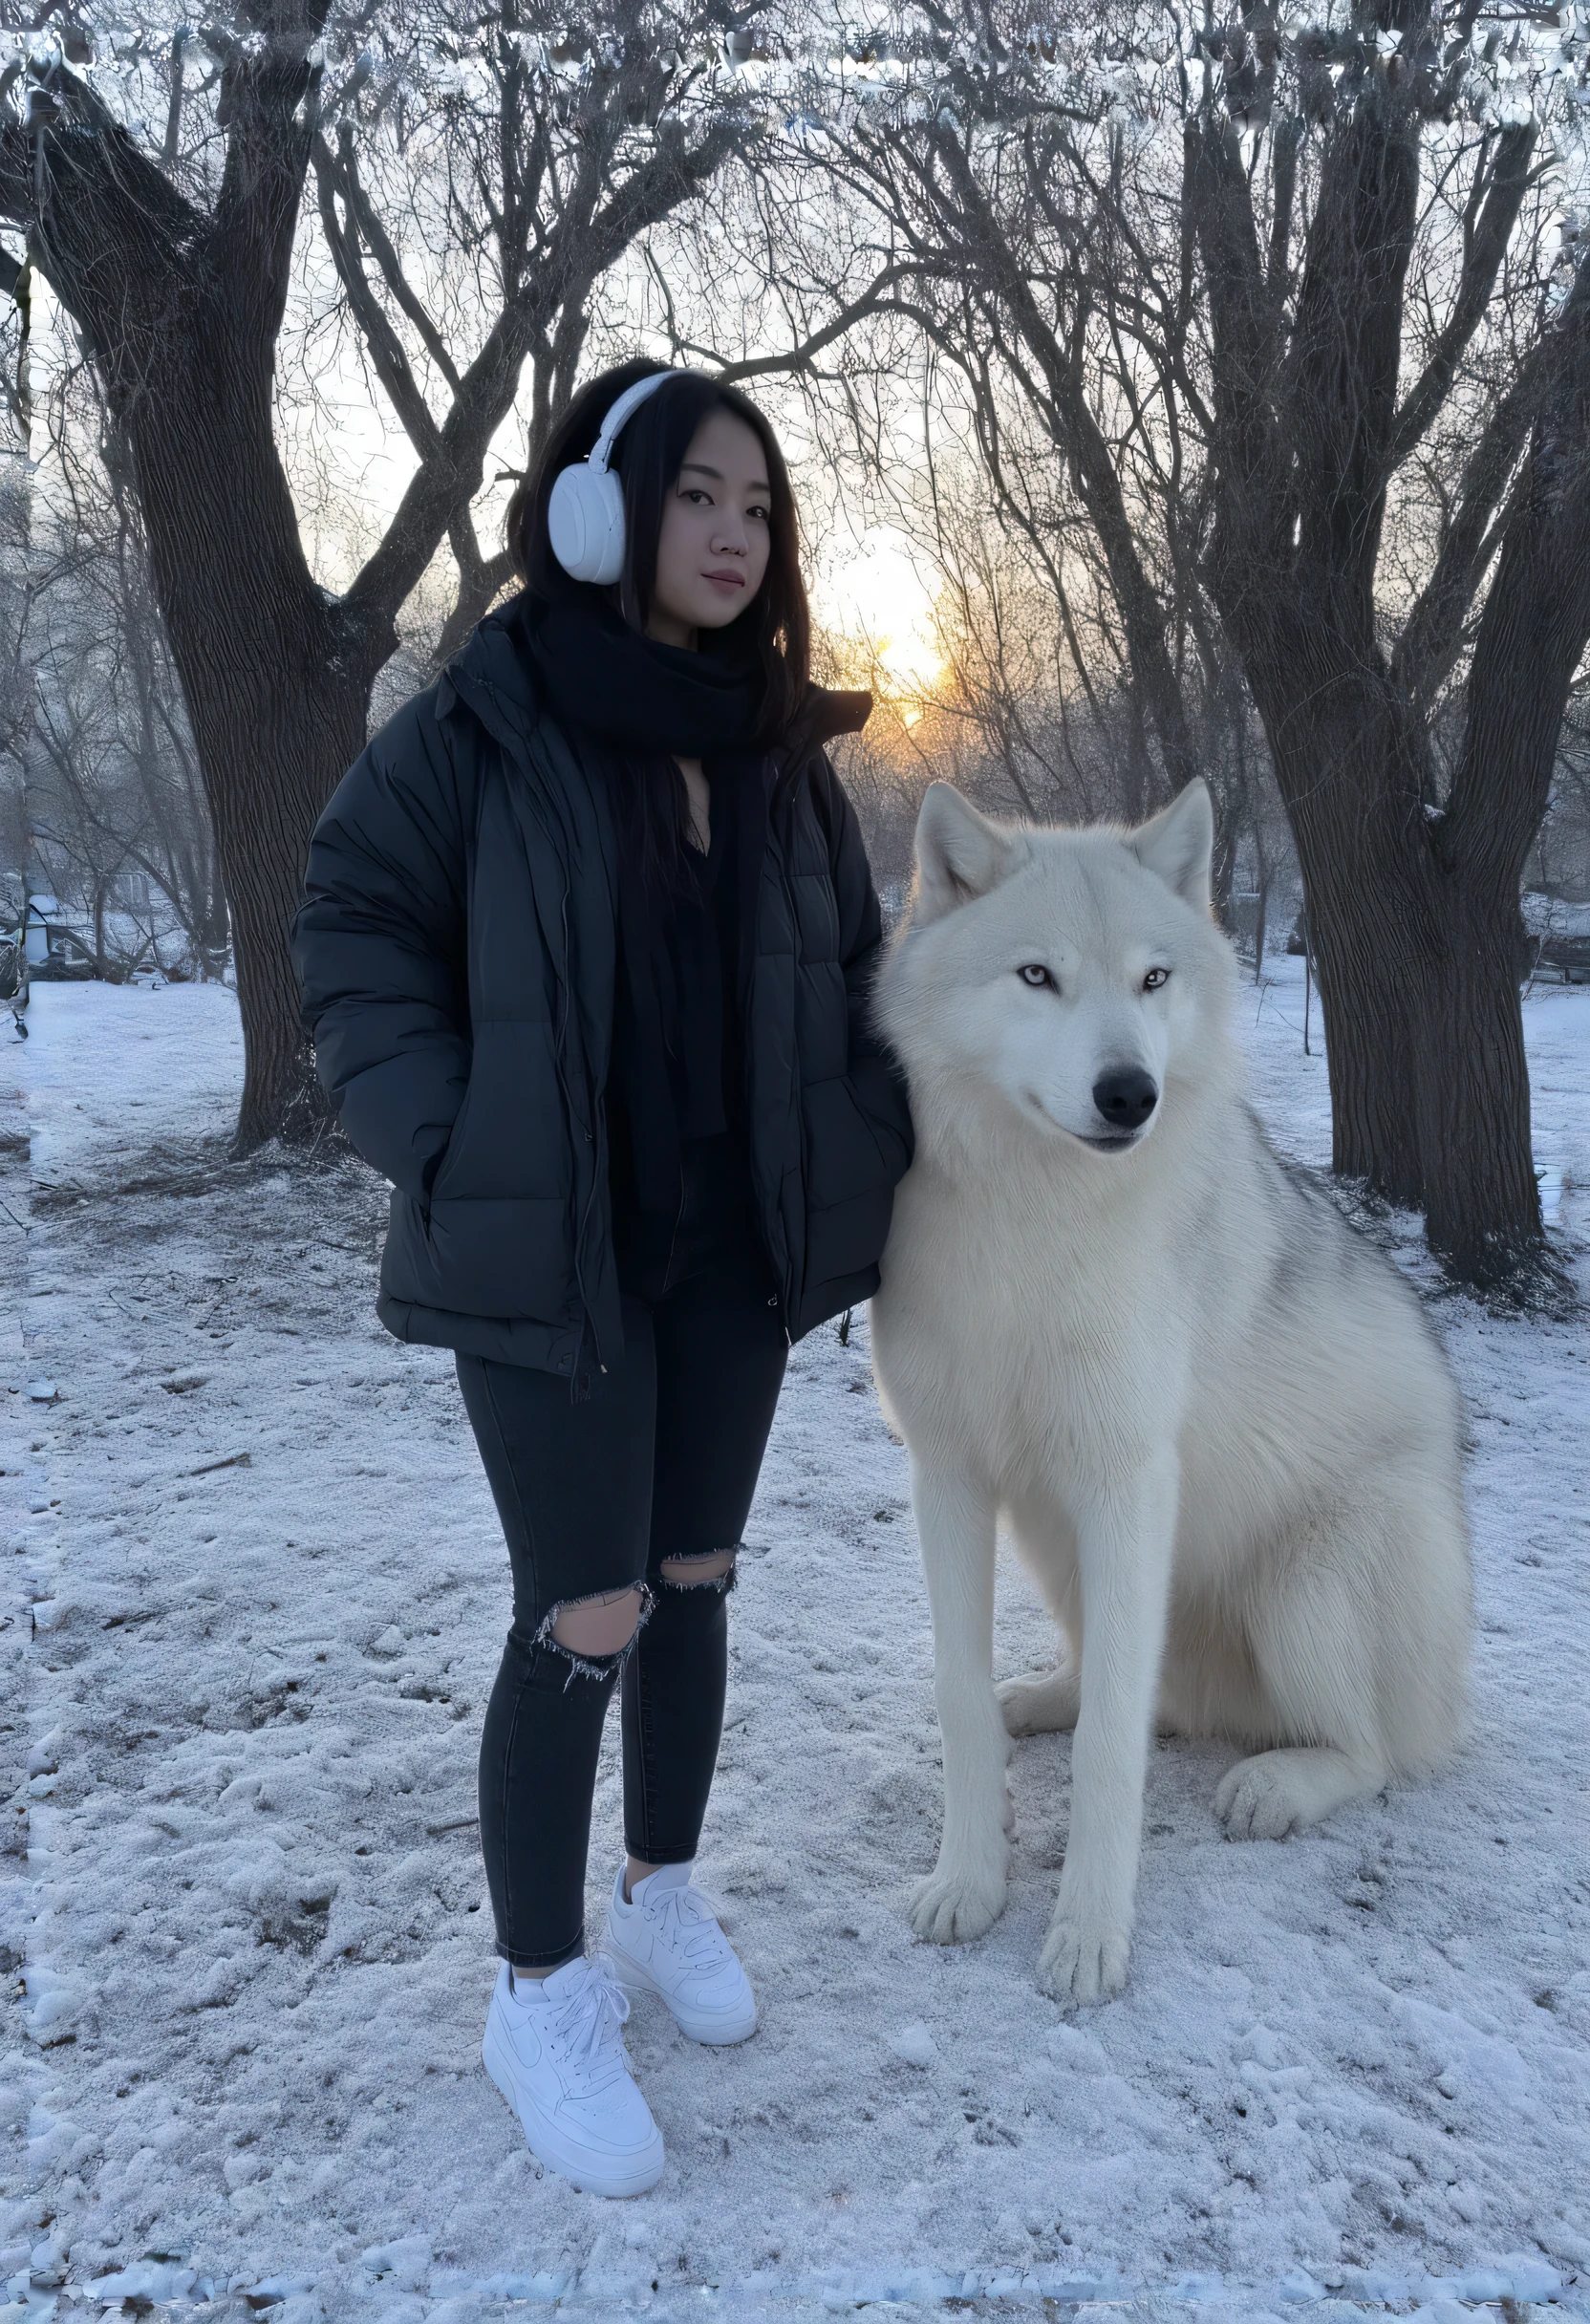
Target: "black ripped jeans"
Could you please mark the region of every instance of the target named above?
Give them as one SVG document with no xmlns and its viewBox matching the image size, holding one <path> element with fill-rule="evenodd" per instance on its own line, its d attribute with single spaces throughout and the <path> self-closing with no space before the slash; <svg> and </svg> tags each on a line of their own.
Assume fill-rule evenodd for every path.
<svg viewBox="0 0 1590 2324">
<path fill-rule="evenodd" d="M 602 1725 L 615 1685 L 621 1689 L 625 1836 L 630 1854 L 653 1863 L 688 1861 L 696 1853 L 720 1739 L 727 1664 L 726 1584 L 668 1582 L 661 1564 L 739 1546 L 783 1380 L 787 1347 L 769 1270 L 759 1250 L 720 1250 L 655 1300 L 623 1298 L 624 1356 L 591 1377 L 590 1400 L 571 1404 L 566 1380 L 515 1365 L 460 1355 L 460 1385 L 509 1546 L 514 1588 L 513 1623 L 484 1719 L 479 1776 L 480 1829 L 500 1955 L 520 1969 L 553 1969 L 582 1950 L 589 1830 Z M 550 1636 L 559 1607 L 639 1585 L 643 1588 L 642 1626 L 621 1655 L 574 1657 Z"/>
</svg>

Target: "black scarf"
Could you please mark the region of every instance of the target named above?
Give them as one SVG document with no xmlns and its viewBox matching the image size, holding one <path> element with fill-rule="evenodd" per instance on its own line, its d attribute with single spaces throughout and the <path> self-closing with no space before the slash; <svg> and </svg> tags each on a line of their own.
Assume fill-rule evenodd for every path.
<svg viewBox="0 0 1590 2324">
<path fill-rule="evenodd" d="M 592 593 L 588 598 L 560 600 L 535 607 L 526 597 L 524 626 L 534 667 L 565 730 L 583 730 L 633 756 L 701 758 L 751 750 L 763 699 L 763 678 L 756 652 L 724 633 L 709 633 L 700 652 L 662 645 L 630 627 L 615 611 Z"/>
<path fill-rule="evenodd" d="M 521 632 L 540 688 L 588 769 L 608 784 L 622 834 L 626 785 L 665 780 L 664 760 L 677 756 L 714 762 L 714 822 L 729 811 L 733 855 L 719 876 L 734 881 L 741 942 L 754 904 L 765 837 L 764 753 L 755 737 L 764 685 L 760 664 L 719 633 L 700 653 L 661 645 L 634 630 L 593 594 L 540 606 L 526 598 Z M 614 1029 L 613 1067 L 627 1122 L 636 1197 L 645 1214 L 672 1216 L 680 1197 L 682 1139 L 710 1132 L 722 1054 L 721 1030 L 681 1022 L 679 984 L 700 962 L 683 960 L 681 942 L 698 953 L 711 932 L 682 922 L 670 897 L 651 893 L 632 847 L 620 845 L 618 878 L 620 988 Z"/>
</svg>

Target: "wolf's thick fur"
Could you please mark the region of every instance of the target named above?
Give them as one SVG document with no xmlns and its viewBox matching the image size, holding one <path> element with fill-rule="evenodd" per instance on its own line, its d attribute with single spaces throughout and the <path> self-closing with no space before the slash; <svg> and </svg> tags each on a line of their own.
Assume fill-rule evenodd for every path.
<svg viewBox="0 0 1590 2324">
<path fill-rule="evenodd" d="M 1275 1157 L 1247 1105 L 1234 1035 L 1235 960 L 1209 912 L 1212 811 L 1199 783 L 1139 831 L 1026 829 L 989 824 L 948 785 L 932 785 L 920 810 L 914 907 L 878 983 L 877 1014 L 908 1070 L 917 1140 L 914 1165 L 899 1188 L 871 1326 L 878 1386 L 907 1445 L 933 1614 L 946 1796 L 939 1862 L 913 1901 L 915 1930 L 942 1942 L 980 1935 L 1005 1904 L 1008 1736 L 1075 1727 L 1069 1841 L 1038 1981 L 1058 1998 L 1098 2001 L 1127 1975 L 1150 1729 L 1230 1737 L 1251 1752 L 1219 1783 L 1214 1808 L 1233 1838 L 1282 1837 L 1391 1777 L 1427 1772 L 1454 1743 L 1462 1713 L 1472 1606 L 1455 1390 L 1412 1293 L 1320 1193 Z M 1060 1668 L 995 1687 L 991 1673 L 995 1533 L 1003 1517 L 1063 1634 Z"/>
</svg>

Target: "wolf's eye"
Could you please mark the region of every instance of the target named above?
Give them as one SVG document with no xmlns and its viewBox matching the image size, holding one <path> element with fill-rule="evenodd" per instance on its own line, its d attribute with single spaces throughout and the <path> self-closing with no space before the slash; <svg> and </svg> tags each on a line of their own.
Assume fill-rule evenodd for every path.
<svg viewBox="0 0 1590 2324">
<path fill-rule="evenodd" d="M 1021 966 L 1018 972 L 1022 981 L 1030 987 L 1039 989 L 1051 985 L 1053 980 L 1047 968 L 1038 963 L 1028 963 Z"/>
<path fill-rule="evenodd" d="M 1145 978 L 1143 989 L 1147 992 L 1160 989 L 1169 979 L 1171 971 L 1165 967 L 1154 966 L 1148 971 Z"/>
</svg>

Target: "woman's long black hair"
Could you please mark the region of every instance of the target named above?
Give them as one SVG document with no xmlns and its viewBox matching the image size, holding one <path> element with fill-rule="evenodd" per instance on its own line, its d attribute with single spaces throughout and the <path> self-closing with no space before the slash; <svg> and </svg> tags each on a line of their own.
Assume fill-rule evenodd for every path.
<svg viewBox="0 0 1590 2324">
<path fill-rule="evenodd" d="M 627 388 L 667 367 L 644 358 L 612 368 L 590 380 L 575 397 L 510 502 L 505 526 L 507 548 L 531 598 L 544 604 L 591 592 L 607 598 L 633 628 L 643 631 L 651 612 L 663 509 L 698 429 L 715 410 L 725 410 L 753 429 L 764 451 L 770 493 L 770 550 L 766 574 L 753 601 L 730 625 L 702 635 L 703 651 L 745 656 L 763 677 L 763 707 L 755 734 L 759 742 L 773 743 L 788 731 L 809 690 L 810 619 L 800 567 L 797 517 L 785 462 L 767 420 L 739 390 L 693 371 L 677 370 L 633 414 L 619 434 L 610 465 L 623 483 L 626 553 L 618 582 L 603 592 L 572 579 L 558 563 L 548 539 L 548 507 L 556 475 L 590 455 L 608 412 Z M 677 768 L 666 761 L 657 779 L 635 785 L 632 834 L 653 887 L 672 888 L 689 821 L 688 798 Z"/>
</svg>

